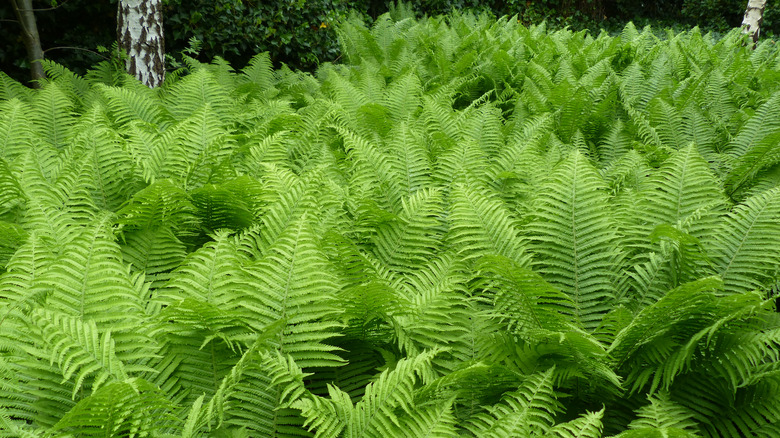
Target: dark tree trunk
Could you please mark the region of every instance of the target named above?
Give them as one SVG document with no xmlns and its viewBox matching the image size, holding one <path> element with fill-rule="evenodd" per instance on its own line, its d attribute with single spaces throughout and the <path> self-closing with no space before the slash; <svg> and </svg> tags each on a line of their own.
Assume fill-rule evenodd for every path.
<svg viewBox="0 0 780 438">
<path fill-rule="evenodd" d="M 118 47 L 127 54 L 126 66 L 127 72 L 151 88 L 161 85 L 164 80 L 165 73 L 164 62 L 164 44 L 161 0 L 120 0 L 118 5 L 117 24 Z"/>
<path fill-rule="evenodd" d="M 22 29 L 22 37 L 26 50 L 31 72 L 32 85 L 36 88 L 40 87 L 39 80 L 46 78 L 41 62 L 44 58 L 44 54 L 42 48 L 32 4 L 32 0 L 11 0 L 11 3 Z"/>
</svg>

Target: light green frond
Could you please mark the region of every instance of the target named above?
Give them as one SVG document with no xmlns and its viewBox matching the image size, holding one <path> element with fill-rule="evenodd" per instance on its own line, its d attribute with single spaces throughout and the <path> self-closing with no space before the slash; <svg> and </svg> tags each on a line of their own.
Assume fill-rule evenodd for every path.
<svg viewBox="0 0 780 438">
<path fill-rule="evenodd" d="M 25 198 L 21 187 L 18 181 L 14 175 L 9 165 L 4 159 L 0 158 L 0 209 L 5 210 L 9 210 L 24 202 Z"/>
<path fill-rule="evenodd" d="M 46 291 L 32 288 L 39 276 L 47 270 L 55 260 L 56 253 L 50 240 L 37 233 L 33 232 L 19 248 L 13 254 L 5 267 L 5 271 L 0 277 L 0 290 L 4 291 L 0 307 L 0 323 L 17 311 L 27 313 L 33 307 L 44 302 L 46 295 Z"/>
<path fill-rule="evenodd" d="M 684 129 L 683 120 L 679 111 L 675 107 L 665 100 L 659 97 L 652 100 L 648 106 L 648 115 L 650 122 L 654 127 L 663 145 L 676 150 L 681 149 L 688 145 L 688 137 L 687 133 Z"/>
<path fill-rule="evenodd" d="M 678 365 L 672 365 L 669 359 L 678 348 L 682 347 L 713 317 L 706 315 L 715 311 L 712 292 L 720 288 L 722 283 L 718 277 L 710 277 L 684 284 L 668 292 L 663 298 L 639 312 L 632 322 L 618 333 L 608 351 L 615 364 L 617 369 L 625 368 L 628 372 L 627 382 L 631 384 L 631 392 L 636 391 L 644 387 L 652 378 L 651 393 L 657 388 L 668 388 L 676 377 L 691 360 L 692 350 L 677 357 Z"/>
<path fill-rule="evenodd" d="M 403 416 L 399 425 L 393 428 L 391 433 L 386 436 L 412 436 L 422 438 L 454 438 L 460 436 L 457 432 L 458 419 L 455 417 L 451 403 L 446 401 L 424 405 L 418 405 L 412 415 Z"/>
<path fill-rule="evenodd" d="M 23 228 L 18 225 L 4 221 L 0 221 L 0 273 L 6 272 L 6 266 L 11 258 L 27 239 L 28 235 Z"/>
<path fill-rule="evenodd" d="M 135 193 L 122 209 L 117 212 L 119 224 L 124 227 L 139 230 L 149 230 L 164 227 L 169 227 L 174 230 L 191 228 L 195 222 L 195 209 L 187 195 L 178 184 L 168 179 L 157 181 L 149 186 Z"/>
<path fill-rule="evenodd" d="M 321 366 L 338 366 L 342 360 L 333 353 L 337 348 L 327 344 L 327 340 L 336 336 L 339 325 L 336 321 L 338 311 L 335 307 L 336 286 L 328 264 L 311 229 L 308 216 L 304 216 L 288 227 L 264 254 L 261 260 L 245 268 L 250 277 L 252 291 L 242 303 L 256 315 L 257 320 L 269 323 L 282 319 L 286 326 L 275 341 L 280 351 L 293 357 L 300 367 Z"/>
<path fill-rule="evenodd" d="M 500 202 L 487 195 L 485 191 L 475 187 L 462 184 L 455 184 L 450 195 L 451 211 L 449 218 L 449 233 L 447 239 L 465 259 L 470 260 L 493 254 L 505 256 L 521 266 L 528 266 L 530 257 L 525 248 L 525 244 L 515 220 Z"/>
<path fill-rule="evenodd" d="M 162 286 L 170 277 L 170 272 L 179 267 L 183 262 L 187 254 L 186 247 L 168 226 L 155 229 L 146 229 L 130 231 L 123 234 L 121 246 L 123 259 L 126 263 L 130 263 L 135 272 L 143 272 L 147 281 L 156 289 Z"/>
<path fill-rule="evenodd" d="M 87 129 L 73 138 L 72 143 L 74 149 L 83 151 L 83 155 L 72 158 L 88 164 L 91 175 L 90 188 L 90 193 L 94 203 L 99 209 L 114 211 L 124 202 L 131 193 L 141 188 L 142 182 L 135 171 L 133 159 L 122 146 L 121 139 L 114 131 L 100 127 L 96 127 L 92 129 Z"/>
<path fill-rule="evenodd" d="M 73 101 L 83 105 L 90 97 L 91 91 L 91 84 L 86 79 L 70 70 L 62 65 L 47 59 L 43 59 L 42 62 L 44 71 L 51 82 L 56 83 L 62 90 L 66 92 Z"/>
<path fill-rule="evenodd" d="M 179 123 L 168 130 L 163 136 L 164 147 L 167 152 L 163 161 L 164 166 L 161 172 L 163 176 L 183 180 L 186 187 L 198 187 L 206 182 L 212 168 L 229 156 L 234 145 L 224 125 L 218 117 L 217 108 L 206 104 L 190 114 Z"/>
<path fill-rule="evenodd" d="M 379 227 L 373 240 L 376 248 L 375 252 L 378 258 L 392 268 L 404 272 L 423 266 L 434 256 L 436 249 L 440 246 L 443 224 L 440 219 L 443 214 L 441 194 L 436 190 L 421 189 L 408 197 L 402 200 L 402 211 L 396 220 Z"/>
<path fill-rule="evenodd" d="M 133 89 L 126 87 L 122 87 L 96 86 L 97 90 L 101 93 L 106 102 L 108 114 L 117 125 L 123 126 L 139 121 L 163 129 L 167 123 L 166 117 L 162 106 L 157 97 L 151 90 Z"/>
<path fill-rule="evenodd" d="M 473 111 L 464 114 L 461 118 L 461 123 L 463 136 L 474 141 L 479 148 L 488 156 L 494 156 L 499 153 L 506 143 L 503 133 L 504 124 L 501 110 L 493 105 L 484 105 Z"/>
<path fill-rule="evenodd" d="M 486 178 L 486 172 L 489 167 L 488 162 L 488 158 L 475 142 L 471 141 L 467 141 L 453 142 L 448 139 L 442 140 L 443 151 L 437 153 L 432 176 L 434 181 L 448 185 L 453 183 L 478 184 L 487 183 Z"/>
<path fill-rule="evenodd" d="M 693 414 L 687 409 L 671 399 L 668 392 L 660 392 L 652 396 L 648 396 L 649 403 L 636 411 L 638 418 L 628 426 L 632 429 L 668 429 L 672 428 L 694 432 L 696 429 L 696 423 L 692 420 Z"/>
<path fill-rule="evenodd" d="M 146 434 L 164 430 L 180 423 L 176 415 L 175 405 L 168 400 L 161 391 L 152 384 L 140 378 L 131 378 L 107 384 L 79 402 L 54 426 L 54 430 L 66 433 L 70 436 L 91 437 L 120 436 L 132 436 L 143 430 Z"/>
<path fill-rule="evenodd" d="M 0 413 L 0 437 L 7 438 L 40 438 L 44 437 L 44 432 L 39 429 L 35 429 L 29 426 L 29 424 L 22 420 L 13 419 L 6 413 Z"/>
<path fill-rule="evenodd" d="M 705 238 L 716 225 L 716 221 L 726 204 L 726 200 L 718 182 L 707 164 L 699 154 L 694 144 L 692 144 L 677 151 L 658 169 L 652 172 L 640 195 L 642 199 L 634 220 L 647 224 L 638 231 L 641 235 L 636 238 L 645 239 L 656 226 L 663 224 L 671 224 L 697 238 Z"/>
<path fill-rule="evenodd" d="M 568 296 L 548 283 L 538 274 L 528 269 L 520 267 L 510 259 L 500 256 L 488 255 L 480 260 L 478 268 L 486 283 L 483 287 L 491 292 L 493 303 L 493 315 L 506 323 L 508 328 L 517 333 L 530 333 L 533 338 L 536 331 L 564 331 L 570 329 L 574 314 L 574 304 Z"/>
<path fill-rule="evenodd" d="M 422 188 L 430 186 L 432 182 L 432 166 L 429 148 L 415 127 L 401 121 L 389 133 L 390 139 L 386 145 L 392 158 L 391 163 L 399 177 L 395 183 L 399 186 L 398 190 L 401 192 L 401 196 L 407 196 Z"/>
<path fill-rule="evenodd" d="M 553 369 L 545 372 L 529 375 L 518 390 L 505 395 L 500 403 L 493 406 L 488 407 L 486 412 L 474 416 L 465 426 L 473 435 L 486 438 L 512 436 L 527 437 L 547 432 L 554 424 L 554 414 L 562 408 L 557 399 L 552 387 Z"/>
<path fill-rule="evenodd" d="M 405 175 L 399 173 L 400 169 L 393 165 L 393 160 L 388 156 L 387 152 L 380 149 L 379 145 L 353 132 L 340 128 L 336 128 L 344 140 L 344 145 L 349 160 L 352 164 L 350 185 L 357 190 L 361 190 L 387 207 L 395 209 L 400 208 L 401 197 L 405 195 L 402 184 Z"/>
<path fill-rule="evenodd" d="M 246 67 L 241 70 L 241 74 L 238 78 L 239 83 L 238 90 L 248 93 L 253 97 L 260 98 L 272 97 L 277 91 L 274 86 L 276 80 L 274 76 L 273 66 L 268 53 L 264 52 L 256 55 L 247 63 Z"/>
<path fill-rule="evenodd" d="M 539 256 L 538 269 L 545 279 L 568 295 L 574 303 L 575 320 L 585 328 L 594 329 L 608 309 L 615 296 L 615 283 L 622 256 L 614 223 L 607 204 L 605 184 L 597 172 L 578 151 L 574 151 L 560 164 L 555 168 L 549 182 L 541 190 L 545 195 L 539 197 L 536 209 L 531 213 L 532 221 L 528 227 L 533 244 L 532 249 Z"/>
<path fill-rule="evenodd" d="M 588 412 L 577 418 L 568 422 L 556 424 L 545 436 L 545 438 L 601 438 L 603 426 L 601 419 L 604 414 L 604 408 L 600 411 L 596 412 Z"/>
<path fill-rule="evenodd" d="M 257 211 L 255 207 L 259 202 L 259 195 L 253 194 L 252 185 L 259 186 L 258 182 L 250 178 L 242 177 L 221 184 L 207 184 L 191 192 L 192 205 L 196 208 L 195 214 L 199 221 L 202 228 L 209 232 L 220 229 L 240 230 L 249 227 L 255 220 Z"/>
<path fill-rule="evenodd" d="M 212 304 L 226 310 L 235 310 L 240 304 L 242 290 L 237 288 L 237 283 L 241 283 L 241 265 L 242 259 L 227 231 L 223 230 L 217 232 L 213 237 L 213 241 L 206 244 L 196 251 L 187 256 L 182 265 L 170 275 L 170 280 L 163 289 L 158 290 L 159 297 L 164 301 L 172 304 L 185 299 L 193 299 Z"/>
<path fill-rule="evenodd" d="M 13 79 L 4 72 L 0 72 L 0 100 L 4 100 L 19 99 L 27 102 L 32 96 L 32 90 L 26 87 L 19 82 Z"/>
<path fill-rule="evenodd" d="M 421 97 L 422 93 L 422 85 L 418 76 L 413 73 L 408 73 L 389 84 L 384 93 L 383 103 L 389 110 L 389 115 L 394 121 L 401 122 L 406 121 L 409 117 L 414 115 L 422 105 Z"/>
<path fill-rule="evenodd" d="M 139 323 L 137 319 L 142 308 L 140 295 L 131 282 L 127 266 L 123 263 L 119 246 L 115 241 L 110 226 L 110 218 L 104 216 L 93 225 L 80 231 L 78 235 L 61 249 L 61 254 L 51 266 L 37 278 L 33 286 L 34 290 L 47 295 L 46 305 L 48 309 L 61 311 L 72 316 L 81 318 L 85 320 L 92 319 L 102 328 L 112 326 L 116 329 L 136 329 L 125 324 Z"/>
<path fill-rule="evenodd" d="M 777 219 L 780 214 L 780 187 L 753 196 L 737 206 L 733 210 L 705 242 L 705 247 L 711 256 L 714 271 L 723 278 L 725 290 L 730 293 L 741 293 L 765 288 L 774 283 L 780 263 L 780 229 L 780 223 Z"/>
<path fill-rule="evenodd" d="M 757 147 L 758 144 L 768 136 L 777 133 L 780 129 L 780 93 L 775 93 L 757 109 L 755 113 L 742 127 L 725 149 L 727 153 L 734 159 L 738 159 L 745 156 L 745 154 Z"/>
<path fill-rule="evenodd" d="M 51 353 L 50 362 L 58 364 L 64 380 L 74 380 L 72 394 L 74 398 L 85 382 L 93 392 L 98 390 L 104 383 L 124 380 L 128 376 L 125 365 L 116 355 L 115 344 L 110 331 L 101 332 L 93 321 L 84 321 L 77 317 L 67 315 L 59 312 L 36 309 L 31 313 L 31 322 L 40 332 L 40 337 L 43 343 L 40 347 Z M 84 381 L 89 377 L 89 381 Z"/>
<path fill-rule="evenodd" d="M 71 136 L 71 130 L 75 119 L 72 114 L 73 104 L 67 96 L 56 83 L 48 83 L 41 92 L 37 93 L 31 104 L 29 115 L 36 136 L 49 145 L 57 149 L 61 149 L 65 147 Z"/>
<path fill-rule="evenodd" d="M 9 160 L 13 160 L 31 149 L 34 141 L 32 126 L 28 116 L 29 106 L 18 99 L 7 100 L 0 102 L 0 157 Z"/>
<path fill-rule="evenodd" d="M 211 115 L 218 121 L 227 121 L 233 116 L 232 103 L 226 90 L 217 83 L 211 73 L 206 68 L 197 70 L 166 90 L 164 101 L 172 116 L 177 120 L 183 120 L 198 112 L 202 111 L 204 107 L 210 107 L 215 113 Z"/>
<path fill-rule="evenodd" d="M 434 350 L 425 352 L 413 357 L 401 359 L 392 370 L 386 370 L 372 383 L 367 386 L 363 398 L 353 406 L 349 396 L 337 388 L 329 385 L 330 399 L 324 399 L 317 397 L 306 397 L 294 403 L 293 407 L 300 409 L 307 420 L 307 426 L 315 430 L 317 437 L 336 437 L 343 429 L 347 438 L 372 437 L 387 437 L 400 436 L 393 432 L 399 431 L 405 437 L 409 429 L 402 426 L 409 421 L 411 429 L 430 422 L 425 419 L 432 414 L 426 410 L 415 410 L 414 399 L 415 386 L 421 381 L 424 383 L 431 372 L 431 361 L 438 351 Z"/>
<path fill-rule="evenodd" d="M 750 147 L 732 166 L 725 178 L 724 185 L 727 192 L 732 196 L 736 194 L 740 191 L 751 186 L 750 182 L 755 178 L 758 173 L 764 169 L 769 168 L 780 162 L 780 147 L 777 146 L 780 141 L 780 131 L 768 135 L 750 146 Z"/>
</svg>

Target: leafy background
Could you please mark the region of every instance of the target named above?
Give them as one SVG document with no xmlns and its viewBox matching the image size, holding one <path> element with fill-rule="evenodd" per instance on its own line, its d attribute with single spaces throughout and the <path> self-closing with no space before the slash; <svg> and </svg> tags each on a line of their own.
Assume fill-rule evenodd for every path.
<svg viewBox="0 0 780 438">
<path fill-rule="evenodd" d="M 227 0 L 205 1 L 164 0 L 164 22 L 167 52 L 179 61 L 181 52 L 191 47 L 191 38 L 200 40 L 199 60 L 207 62 L 218 55 L 236 66 L 242 66 L 257 53 L 268 51 L 276 67 L 283 63 L 294 69 L 314 71 L 320 63 L 338 59 L 340 54 L 333 25 L 353 12 L 370 21 L 388 11 L 392 2 L 369 0 L 334 1 L 330 0 Z M 497 17 L 517 15 L 525 25 L 538 24 L 545 19 L 549 28 L 556 29 L 568 26 L 575 30 L 590 29 L 594 35 L 602 28 L 617 34 L 629 20 L 641 28 L 650 23 L 658 30 L 668 26 L 680 31 L 696 26 L 724 34 L 741 23 L 746 4 L 744 0 L 651 0 L 640 2 L 617 0 L 552 0 L 536 1 L 516 0 L 496 1 L 474 0 L 415 0 L 405 3 L 413 8 L 417 16 L 447 13 L 453 10 L 470 10 L 489 13 Z M 75 0 L 33 0 L 34 6 L 40 9 L 36 16 L 46 57 L 82 75 L 96 63 L 104 60 L 111 55 L 97 50 L 100 46 L 110 48 L 115 39 L 116 0 L 101 1 Z M 28 76 L 26 56 L 13 10 L 5 1 L 0 8 L 0 63 L 3 71 L 18 80 L 25 80 Z M 763 17 L 762 33 L 771 38 L 779 32 L 777 15 L 780 10 L 780 1 L 769 0 Z"/>
<path fill-rule="evenodd" d="M 49 82 L 34 91 L 0 73 L 0 435 L 12 437 L 71 436 L 335 436 L 774 437 L 780 433 L 780 321 L 774 307 L 780 273 L 780 103 L 777 47 L 767 40 L 752 49 L 737 29 L 720 38 L 697 29 L 664 35 L 629 24 L 616 36 L 525 26 L 516 20 L 468 14 L 419 19 L 403 6 L 367 25 L 356 17 L 338 26 L 343 64 L 323 64 L 313 75 L 275 67 L 267 52 L 237 71 L 222 58 L 206 64 L 187 55 L 161 88 L 150 90 L 104 61 L 83 76 L 48 61 Z"/>
</svg>

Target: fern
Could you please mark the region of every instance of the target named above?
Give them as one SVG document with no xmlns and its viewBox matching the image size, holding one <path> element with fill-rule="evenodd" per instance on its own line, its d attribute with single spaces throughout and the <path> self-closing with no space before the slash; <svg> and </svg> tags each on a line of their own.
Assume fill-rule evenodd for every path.
<svg viewBox="0 0 780 438">
<path fill-rule="evenodd" d="M 779 213 L 780 202 L 779 189 L 772 189 L 748 199 L 745 203 L 736 207 L 707 242 L 707 249 L 712 254 L 713 268 L 723 278 L 725 290 L 730 293 L 739 293 L 764 288 L 772 283 L 779 263 L 777 252 L 779 233 L 778 224 L 775 219 Z"/>
<path fill-rule="evenodd" d="M 576 321 L 589 329 L 595 328 L 608 308 L 610 298 L 614 296 L 616 273 L 616 266 L 620 264 L 621 255 L 612 219 L 607 212 L 603 181 L 579 152 L 575 151 L 557 167 L 549 182 L 543 190 L 549 194 L 549 198 L 541 199 L 533 216 L 535 220 L 529 226 L 534 252 L 544 259 L 538 263 L 540 271 L 547 280 L 572 298 Z"/>
<path fill-rule="evenodd" d="M 717 39 L 698 30 L 660 33 L 627 25 L 619 36 L 524 26 L 515 19 L 461 13 L 415 20 L 403 4 L 369 26 L 354 17 L 335 25 L 343 48 L 342 64 L 324 64 L 313 74 L 274 68 L 268 54 L 257 55 L 240 71 L 221 58 L 205 63 L 190 57 L 154 91 L 105 61 L 83 76 L 48 62 L 49 79 L 33 91 L 0 73 L 0 436 L 353 436 L 357 437 L 480 436 L 594 437 L 603 436 L 777 437 L 779 321 L 773 309 L 779 270 L 776 50 L 766 43 L 751 51 L 738 29 Z"/>
</svg>

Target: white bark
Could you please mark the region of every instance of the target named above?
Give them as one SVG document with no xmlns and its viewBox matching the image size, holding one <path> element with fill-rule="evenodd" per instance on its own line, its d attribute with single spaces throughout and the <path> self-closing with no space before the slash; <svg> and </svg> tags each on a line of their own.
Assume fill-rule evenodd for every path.
<svg viewBox="0 0 780 438">
<path fill-rule="evenodd" d="M 117 31 L 119 48 L 127 53 L 126 69 L 129 73 L 151 88 L 161 85 L 164 79 L 164 42 L 161 0 L 120 0 L 118 5 L 117 24 Z"/>
<path fill-rule="evenodd" d="M 748 0 L 747 8 L 743 20 L 742 24 L 744 32 L 751 36 L 754 43 L 758 41 L 763 14 L 767 1 L 765 0 Z"/>
</svg>

